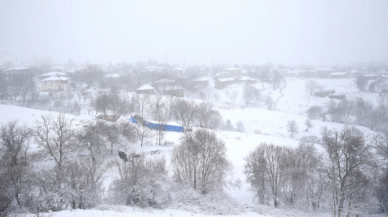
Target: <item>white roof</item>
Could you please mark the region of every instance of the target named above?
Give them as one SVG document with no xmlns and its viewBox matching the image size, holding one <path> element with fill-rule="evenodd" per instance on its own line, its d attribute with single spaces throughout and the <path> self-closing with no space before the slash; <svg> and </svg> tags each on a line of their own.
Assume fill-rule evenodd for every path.
<svg viewBox="0 0 388 217">
<path fill-rule="evenodd" d="M 108 74 L 103 77 L 108 78 L 117 78 L 122 76 L 118 74 L 117 74 Z"/>
<path fill-rule="evenodd" d="M 6 70 L 4 71 L 15 71 L 22 70 L 26 70 L 29 68 L 21 66 L 16 66 L 18 67 L 13 67 Z"/>
<path fill-rule="evenodd" d="M 343 75 L 349 74 L 346 72 L 337 72 L 335 73 L 331 73 L 330 76 Z"/>
<path fill-rule="evenodd" d="M 65 73 L 60 72 L 52 71 L 54 72 L 49 72 L 45 74 L 39 75 L 42 76 L 57 76 L 55 75 L 64 76 L 67 74 Z"/>
<path fill-rule="evenodd" d="M 162 83 L 175 82 L 174 80 L 166 79 L 162 79 L 154 82 L 157 83 Z"/>
<path fill-rule="evenodd" d="M 167 86 L 166 85 L 165 90 L 173 90 L 184 89 L 182 87 L 176 86 Z"/>
<path fill-rule="evenodd" d="M 148 85 L 143 85 L 143 86 L 137 89 L 138 90 L 154 90 L 154 88 L 152 86 Z"/>
<path fill-rule="evenodd" d="M 67 80 L 71 80 L 69 79 L 71 78 L 65 77 L 51 76 L 51 77 L 41 80 L 42 81 L 50 81 L 61 80 L 65 80 L 63 81 Z"/>
<path fill-rule="evenodd" d="M 373 77 L 378 75 L 375 74 L 366 74 L 362 76 L 369 77 Z"/>
<path fill-rule="evenodd" d="M 224 78 L 220 79 L 217 79 L 222 82 L 228 81 L 232 81 L 236 79 L 233 78 Z"/>
</svg>

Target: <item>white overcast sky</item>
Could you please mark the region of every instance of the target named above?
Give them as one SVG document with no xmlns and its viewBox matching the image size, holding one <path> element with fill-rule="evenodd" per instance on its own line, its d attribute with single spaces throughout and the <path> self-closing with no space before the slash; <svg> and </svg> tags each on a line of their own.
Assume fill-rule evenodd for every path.
<svg viewBox="0 0 388 217">
<path fill-rule="evenodd" d="M 318 65 L 347 64 L 351 62 L 363 62 L 388 60 L 388 0 L 245 0 L 235 1 L 219 0 L 192 1 L 180 0 L 103 1 L 95 0 L 0 0 L 0 56 L 15 55 L 22 61 L 29 61 L 35 57 L 40 58 L 51 57 L 55 63 L 66 62 L 70 59 L 79 64 L 87 62 L 107 63 L 146 61 L 149 59 L 176 64 L 207 64 L 211 63 L 246 64 L 272 62 L 276 64 L 297 64 L 310 63 Z"/>
</svg>

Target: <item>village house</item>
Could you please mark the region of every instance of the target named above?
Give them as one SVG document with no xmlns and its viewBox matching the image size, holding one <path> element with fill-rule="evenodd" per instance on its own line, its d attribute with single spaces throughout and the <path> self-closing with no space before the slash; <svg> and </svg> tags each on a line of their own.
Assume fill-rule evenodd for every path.
<svg viewBox="0 0 388 217">
<path fill-rule="evenodd" d="M 238 68 L 225 68 L 221 70 L 218 74 L 218 76 L 222 78 L 233 77 L 238 77 L 242 75 L 242 73 L 240 69 Z"/>
<path fill-rule="evenodd" d="M 46 92 L 50 92 L 65 91 L 69 89 L 70 89 L 70 78 L 62 76 L 53 76 L 40 80 L 40 83 L 41 91 Z"/>
<path fill-rule="evenodd" d="M 147 71 L 152 72 L 158 72 L 156 73 L 162 72 L 164 68 L 159 66 L 147 66 L 146 69 Z"/>
<path fill-rule="evenodd" d="M 152 86 L 148 85 L 143 85 L 143 86 L 137 89 L 136 92 L 138 94 L 155 94 L 155 90 Z"/>
<path fill-rule="evenodd" d="M 345 100 L 346 98 L 346 96 L 344 95 L 331 95 L 328 97 L 332 99 Z"/>
<path fill-rule="evenodd" d="M 234 84 L 238 82 L 239 81 L 233 78 L 222 78 L 220 79 L 215 79 L 215 88 L 218 89 L 222 89 L 229 85 Z"/>
<path fill-rule="evenodd" d="M 258 81 L 256 79 L 248 77 L 241 77 L 240 80 L 242 83 L 249 84 L 254 84 Z"/>
<path fill-rule="evenodd" d="M 154 86 L 159 90 L 161 90 L 165 88 L 167 86 L 171 86 L 175 85 L 175 81 L 174 80 L 166 79 L 161 79 L 159 80 L 154 82 Z"/>
<path fill-rule="evenodd" d="M 314 69 L 309 71 L 309 72 L 313 74 L 317 77 L 326 78 L 332 73 L 334 72 L 334 69 L 323 67 L 319 67 Z"/>
<path fill-rule="evenodd" d="M 192 80 L 191 81 L 191 82 L 193 86 L 198 86 L 196 87 L 200 86 L 204 87 L 209 85 L 209 79 L 207 78 L 197 78 Z"/>
<path fill-rule="evenodd" d="M 175 96 L 178 97 L 184 97 L 184 89 L 182 87 L 176 86 L 166 86 L 163 91 L 165 95 Z"/>
<path fill-rule="evenodd" d="M 347 72 L 334 72 L 336 73 L 331 73 L 329 76 L 329 78 L 337 79 L 342 78 L 349 78 L 350 76 L 351 75 Z"/>
<path fill-rule="evenodd" d="M 321 91 L 315 92 L 315 96 L 322 97 L 326 97 L 330 95 L 335 93 L 335 90 L 325 90 Z"/>
</svg>

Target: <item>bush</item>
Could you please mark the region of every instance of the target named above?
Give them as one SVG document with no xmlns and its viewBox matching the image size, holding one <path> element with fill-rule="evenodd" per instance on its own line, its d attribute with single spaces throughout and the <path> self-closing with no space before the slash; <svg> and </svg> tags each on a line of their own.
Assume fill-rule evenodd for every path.
<svg viewBox="0 0 388 217">
<path fill-rule="evenodd" d="M 115 163 L 120 177 L 113 182 L 113 194 L 111 199 L 115 204 L 122 205 L 130 205 L 144 207 L 164 208 L 170 200 L 170 197 L 167 191 L 167 177 L 166 162 L 164 158 L 158 159 L 144 159 L 146 158 L 133 152 L 126 158 L 129 160 L 121 162 L 117 161 Z"/>
<path fill-rule="evenodd" d="M 179 186 L 179 188 L 175 187 L 175 192 L 173 192 L 173 203 L 168 207 L 175 209 L 182 209 L 189 212 L 198 213 L 209 215 L 236 215 L 240 213 L 244 212 L 244 206 L 240 204 L 225 193 L 222 190 L 218 191 L 214 191 L 204 195 L 199 192 L 185 186 Z"/>
</svg>

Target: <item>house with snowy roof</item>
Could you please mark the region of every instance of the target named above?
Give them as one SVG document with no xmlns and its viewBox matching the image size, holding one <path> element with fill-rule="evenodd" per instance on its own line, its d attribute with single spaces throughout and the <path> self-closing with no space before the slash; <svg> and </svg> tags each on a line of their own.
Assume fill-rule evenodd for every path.
<svg viewBox="0 0 388 217">
<path fill-rule="evenodd" d="M 49 72 L 41 75 L 39 76 L 39 80 L 43 80 L 48 78 L 51 77 L 55 76 L 60 77 L 65 77 L 66 75 L 66 73 L 59 72 L 57 71 L 52 71 L 54 72 Z"/>
<path fill-rule="evenodd" d="M 238 82 L 239 81 L 233 78 L 222 78 L 220 79 L 215 79 L 215 88 L 218 89 L 222 89 L 229 85 L 234 84 Z"/>
<path fill-rule="evenodd" d="M 155 80 L 154 85 L 158 90 L 163 89 L 167 86 L 171 86 L 175 85 L 175 81 L 170 79 L 161 79 L 156 81 Z"/>
<path fill-rule="evenodd" d="M 349 78 L 350 76 L 351 75 L 347 72 L 334 72 L 336 73 L 331 73 L 329 76 L 329 78 Z"/>
<path fill-rule="evenodd" d="M 155 94 L 155 90 L 152 86 L 148 85 L 144 85 L 142 86 L 136 90 L 136 93 L 139 94 Z"/>
<path fill-rule="evenodd" d="M 166 95 L 174 96 L 179 97 L 184 97 L 184 89 L 181 87 L 177 86 L 173 85 L 175 86 L 168 86 L 164 87 L 163 92 Z"/>
<path fill-rule="evenodd" d="M 69 89 L 70 89 L 70 78 L 58 74 L 53 76 L 52 76 L 44 78 L 45 79 L 40 79 L 40 87 L 41 91 L 46 92 L 50 92 L 65 91 Z"/>
</svg>

